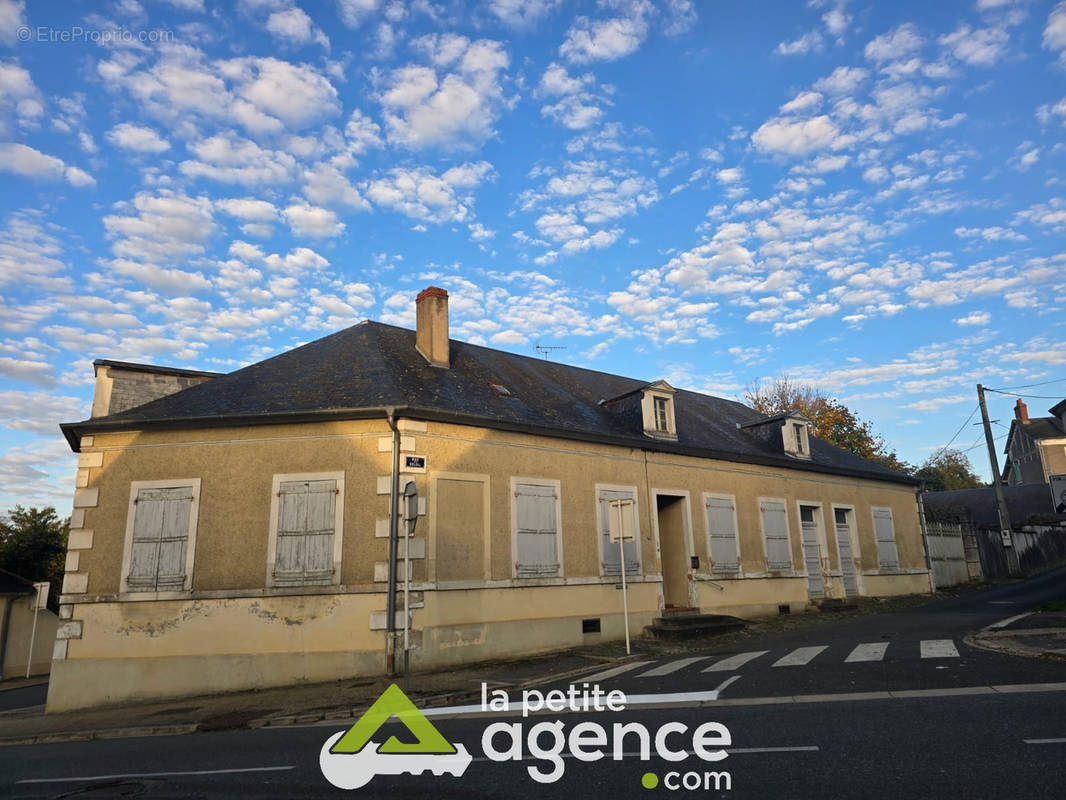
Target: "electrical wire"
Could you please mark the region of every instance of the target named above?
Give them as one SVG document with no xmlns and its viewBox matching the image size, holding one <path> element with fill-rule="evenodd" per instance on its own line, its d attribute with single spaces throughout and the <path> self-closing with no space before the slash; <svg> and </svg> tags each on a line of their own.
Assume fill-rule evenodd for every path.
<svg viewBox="0 0 1066 800">
<path fill-rule="evenodd" d="M 1015 392 L 1006 391 L 985 387 L 985 391 L 1006 395 L 1029 398 L 1042 399 L 1062 399 L 1062 396 L 1052 396 L 1028 394 L 1023 394 Z"/>
<path fill-rule="evenodd" d="M 934 460 L 945 451 L 948 449 L 958 436 L 965 428 L 979 408 L 978 404 L 970 413 L 970 414 L 964 422 L 952 437 L 947 444 L 940 448 L 930 459 Z"/>
<path fill-rule="evenodd" d="M 1066 381 L 1066 378 L 1061 378 L 1042 382 L 1006 387 L 1003 389 L 991 389 L 985 388 L 990 391 L 1001 391 L 1025 388 L 1032 388 L 1032 387 L 1048 385 L 1054 383 L 1062 382 Z"/>
</svg>

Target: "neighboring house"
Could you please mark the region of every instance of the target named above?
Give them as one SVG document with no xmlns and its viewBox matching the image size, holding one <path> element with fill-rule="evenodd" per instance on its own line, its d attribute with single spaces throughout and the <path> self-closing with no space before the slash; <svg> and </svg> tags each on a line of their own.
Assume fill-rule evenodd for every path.
<svg viewBox="0 0 1066 800">
<path fill-rule="evenodd" d="M 57 642 L 48 705 L 52 711 L 109 702 L 342 678 L 383 672 L 393 446 L 398 441 L 402 486 L 413 479 L 423 502 L 404 572 L 412 574 L 412 667 L 422 669 L 562 648 L 624 635 L 619 576 L 626 569 L 632 632 L 669 609 L 692 609 L 750 617 L 801 610 L 826 597 L 927 592 L 930 586 L 916 500 L 917 481 L 819 441 L 799 414 L 769 418 L 729 400 L 449 340 L 447 292 L 431 286 L 417 298 L 417 332 L 367 321 L 227 375 L 159 370 L 152 374 L 200 378 L 198 384 L 124 411 L 61 426 L 79 462 L 62 609 L 71 622 Z M 612 499 L 628 499 L 635 539 L 620 551 L 608 538 L 607 508 Z"/>
<path fill-rule="evenodd" d="M 35 592 L 33 582 L 0 568 L 0 679 L 26 678 L 28 660 L 31 675 L 48 674 L 51 667 L 58 622 L 57 615 L 51 610 L 43 608 L 35 612 L 34 605 Z M 34 632 L 34 615 L 38 618 Z"/>
<path fill-rule="evenodd" d="M 1003 480 L 1009 485 L 1048 483 L 1051 475 L 1066 475 L 1066 399 L 1049 409 L 1050 417 L 1030 418 L 1025 402 L 1020 398 L 1016 402 L 1015 417 L 1011 424 L 1004 451 L 1007 456 L 1003 470 Z"/>
</svg>

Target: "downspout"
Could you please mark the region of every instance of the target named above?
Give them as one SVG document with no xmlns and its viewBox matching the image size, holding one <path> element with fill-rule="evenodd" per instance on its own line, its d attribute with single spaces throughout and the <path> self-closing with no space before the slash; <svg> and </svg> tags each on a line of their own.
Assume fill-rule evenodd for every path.
<svg viewBox="0 0 1066 800">
<path fill-rule="evenodd" d="M 398 516 L 399 482 L 400 432 L 396 423 L 394 407 L 388 407 L 386 411 L 388 424 L 392 432 L 392 466 L 390 496 L 388 572 L 386 614 L 386 670 L 389 675 L 395 674 L 395 619 L 399 520 Z"/>
<path fill-rule="evenodd" d="M 929 578 L 930 587 L 932 592 L 936 591 L 936 585 L 934 572 L 929 547 L 927 524 L 925 516 L 922 494 L 924 487 L 924 482 L 916 491 L 916 495 L 923 545 Z"/>
<path fill-rule="evenodd" d="M 4 596 L 4 602 L 5 606 L 3 616 L 2 630 L 0 630 L 0 681 L 4 677 L 3 672 L 6 656 L 8 637 L 10 625 L 11 608 L 14 601 L 12 597 Z"/>
</svg>

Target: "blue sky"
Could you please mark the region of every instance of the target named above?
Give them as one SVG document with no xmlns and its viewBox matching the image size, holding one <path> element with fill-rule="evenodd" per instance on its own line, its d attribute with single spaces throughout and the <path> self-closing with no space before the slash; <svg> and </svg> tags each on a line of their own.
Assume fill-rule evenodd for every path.
<svg viewBox="0 0 1066 800">
<path fill-rule="evenodd" d="M 129 0 L 61 3 L 0 1 L 0 425 L 0 509 L 17 502 L 69 508 L 74 460 L 56 426 L 89 415 L 94 357 L 228 371 L 367 318 L 413 327 L 413 296 L 430 283 L 450 290 L 453 337 L 534 356 L 536 343 L 561 347 L 556 360 L 738 398 L 752 381 L 784 374 L 811 382 L 855 408 L 907 461 L 920 462 L 958 431 L 976 402 L 974 383 L 1007 387 L 1066 378 L 1063 277 L 1066 272 L 1066 3 L 1008 0 L 873 3 L 844 0 L 785 2 L 402 0 Z M 1013 397 L 991 395 L 992 416 L 1009 425 Z M 979 429 L 966 425 L 954 444 L 978 445 Z M 1024 392 L 1063 397 L 1066 380 Z M 1055 402 L 1036 396 L 1028 401 L 1034 417 Z M 982 448 L 968 454 L 987 473 Z"/>
</svg>

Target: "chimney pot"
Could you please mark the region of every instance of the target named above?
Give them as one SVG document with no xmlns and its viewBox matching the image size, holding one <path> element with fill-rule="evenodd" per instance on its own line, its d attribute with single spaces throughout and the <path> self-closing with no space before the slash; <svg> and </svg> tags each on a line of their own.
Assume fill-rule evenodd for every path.
<svg viewBox="0 0 1066 800">
<path fill-rule="evenodd" d="M 1024 424 L 1030 422 L 1028 413 L 1027 406 L 1021 397 L 1016 400 L 1015 416 L 1018 421 Z"/>
<path fill-rule="evenodd" d="M 416 299 L 416 349 L 432 366 L 446 368 L 450 366 L 449 342 L 448 291 L 431 285 L 419 293 Z"/>
</svg>

